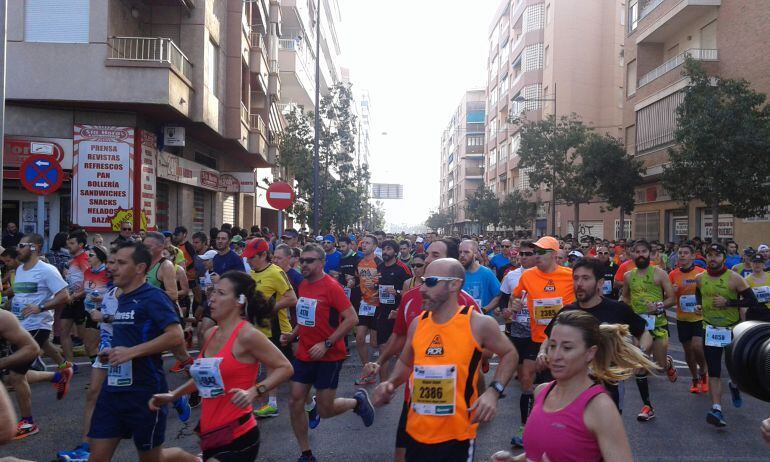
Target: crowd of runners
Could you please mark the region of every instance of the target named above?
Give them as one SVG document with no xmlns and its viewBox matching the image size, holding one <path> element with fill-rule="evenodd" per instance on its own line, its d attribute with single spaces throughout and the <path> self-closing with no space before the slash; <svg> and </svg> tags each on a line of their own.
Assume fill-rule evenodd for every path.
<svg viewBox="0 0 770 462">
<path fill-rule="evenodd" d="M 39 234 L 24 235 L 11 223 L 2 237 L 2 309 L 0 313 L 0 368 L 5 387 L 0 385 L 0 440 L 33 438 L 39 432 L 80 431 L 82 443 L 51 456 L 63 461 L 110 461 L 122 439 L 132 439 L 140 461 L 256 461 L 261 441 L 259 420 L 279 415 L 278 391 L 288 394 L 288 411 L 297 448 L 286 445 L 286 460 L 315 461 L 308 434 L 323 430 L 323 421 L 351 411 L 369 428 L 375 420 L 375 409 L 390 404 L 404 386 L 394 448 L 394 461 L 473 461 L 477 427 L 494 421 L 498 403 L 514 376 L 519 385 L 520 421 L 503 423 L 514 430 L 492 459 L 499 461 L 629 461 L 633 458 L 621 417 L 626 380 L 634 379 L 643 404 L 636 417 L 640 425 L 656 417 L 647 377 L 659 373 L 673 383 L 681 379 L 667 350 L 674 331 L 686 354 L 691 394 L 708 394 L 711 404 L 703 409 L 706 425 L 727 426 L 722 389 L 735 409 L 743 405 L 742 394 L 721 365 L 735 325 L 744 320 L 770 321 L 770 248 L 763 244 L 755 249 L 697 239 L 679 243 L 542 237 L 536 240 L 428 234 L 338 233 L 312 237 L 287 228 L 277 235 L 266 228 L 241 229 L 226 224 L 205 234 L 178 227 L 172 231 L 139 233 L 127 222 L 111 243 L 76 226 L 55 236 L 47 247 Z M 51 382 L 57 400 L 66 400 L 73 374 L 91 374 L 81 421 L 66 430 L 37 425 L 31 383 Z M 199 452 L 164 446 L 167 418 L 190 419 L 193 407 L 200 407 Z M 360 363 L 353 396 L 336 395 L 344 361 Z M 177 374 L 187 381 L 169 390 L 167 374 Z M 76 368 L 76 356 L 88 356 L 91 366 Z M 762 424 L 763 436 L 770 441 L 770 418 Z M 162 355 L 171 354 L 175 363 L 166 371 Z"/>
</svg>

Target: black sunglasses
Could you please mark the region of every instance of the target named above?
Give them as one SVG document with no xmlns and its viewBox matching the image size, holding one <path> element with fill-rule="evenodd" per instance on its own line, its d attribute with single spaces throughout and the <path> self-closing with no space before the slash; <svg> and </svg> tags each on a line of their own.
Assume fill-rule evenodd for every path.
<svg viewBox="0 0 770 462">
<path fill-rule="evenodd" d="M 132 228 L 122 228 L 121 231 L 132 231 Z"/>
<path fill-rule="evenodd" d="M 533 252 L 519 252 L 519 256 L 526 257 L 530 257 L 535 255 L 535 253 Z"/>
<path fill-rule="evenodd" d="M 553 252 L 553 250 L 547 249 L 539 249 L 534 252 L 534 253 L 538 255 L 546 255 Z"/>
<path fill-rule="evenodd" d="M 417 268 L 421 268 L 425 266 L 425 264 L 423 263 L 414 263 L 413 262 L 412 267 Z"/>
<path fill-rule="evenodd" d="M 299 258 L 300 265 L 301 264 L 311 264 L 320 259 L 318 258 Z"/>
</svg>

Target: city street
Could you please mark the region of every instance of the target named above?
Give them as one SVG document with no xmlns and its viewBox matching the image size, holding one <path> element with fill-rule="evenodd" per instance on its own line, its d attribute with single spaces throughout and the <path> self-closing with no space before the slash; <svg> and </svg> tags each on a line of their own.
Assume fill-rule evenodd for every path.
<svg viewBox="0 0 770 462">
<path fill-rule="evenodd" d="M 641 403 L 635 384 L 630 380 L 626 386 L 624 422 L 636 461 L 767 461 L 770 448 L 762 439 L 759 432 L 760 421 L 770 415 L 770 405 L 744 395 L 744 407 L 738 411 L 731 407 L 729 396 L 724 396 L 724 406 L 728 427 L 720 431 L 705 423 L 705 414 L 708 408 L 708 397 L 691 395 L 681 347 L 674 338 L 671 349 L 679 365 L 680 380 L 672 385 L 663 375 L 651 380 L 651 396 L 658 416 L 653 421 L 643 424 L 634 419 Z M 33 385 L 33 404 L 40 433 L 2 448 L 0 453 L 36 461 L 50 461 L 58 450 L 74 447 L 78 441 L 89 369 L 85 367 L 76 375 L 66 401 L 57 402 L 49 384 Z M 401 398 L 385 408 L 378 409 L 375 424 L 370 428 L 364 428 L 359 418 L 352 413 L 321 422 L 320 427 L 310 432 L 313 451 L 320 461 L 360 461 L 375 462 L 392 460 L 392 450 Z M 290 427 L 287 403 L 287 387 L 283 386 L 279 399 L 281 416 L 261 421 L 262 443 L 258 460 L 280 462 L 295 460 L 299 453 Z M 512 430 L 518 426 L 518 386 L 514 383 L 509 387 L 507 397 L 501 400 L 495 421 L 479 430 L 476 461 L 485 461 L 496 451 L 507 448 Z M 196 409 L 187 425 L 181 425 L 174 413 L 170 416 L 166 437 L 166 447 L 179 446 L 192 452 L 197 451 L 197 437 L 191 434 L 201 412 Z M 351 358 L 345 364 L 340 380 L 339 395 L 351 396 L 355 389 L 353 382 L 359 370 L 357 358 Z M 125 440 L 113 460 L 126 462 L 136 460 L 133 444 Z M 167 357 L 166 368 L 170 367 L 172 361 Z M 487 376 L 490 381 L 494 368 Z"/>
</svg>

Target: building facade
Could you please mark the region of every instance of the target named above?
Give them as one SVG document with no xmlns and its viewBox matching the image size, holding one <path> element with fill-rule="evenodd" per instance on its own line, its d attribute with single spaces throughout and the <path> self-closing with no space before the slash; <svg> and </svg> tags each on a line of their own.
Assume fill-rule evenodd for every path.
<svg viewBox="0 0 770 462">
<path fill-rule="evenodd" d="M 484 155 L 485 133 L 484 128 L 486 92 L 482 89 L 467 91 L 456 108 L 449 123 L 443 133 L 441 142 L 440 212 L 449 214 L 454 220 L 453 229 L 461 234 L 480 233 L 479 226 L 469 219 L 466 208 L 468 199 L 484 184 Z"/>
<path fill-rule="evenodd" d="M 686 54 L 700 61 L 707 72 L 726 78 L 742 78 L 748 80 L 755 91 L 770 93 L 770 62 L 766 55 L 767 49 L 756 40 L 769 32 L 770 12 L 766 1 L 758 0 L 735 1 L 723 0 L 630 0 L 627 11 L 628 23 L 625 43 L 626 71 L 626 100 L 623 119 L 627 151 L 644 161 L 644 184 L 635 190 L 637 206 L 634 213 L 634 237 L 672 241 L 699 236 L 703 238 L 714 237 L 711 211 L 702 203 L 692 203 L 687 206 L 672 200 L 661 184 L 660 177 L 668 158 L 667 151 L 674 143 L 676 107 L 683 101 L 683 91 L 688 81 L 680 74 Z M 770 232 L 770 214 L 742 220 L 726 213 L 719 216 L 716 237 L 736 239 L 741 245 L 756 246 L 765 240 Z"/>
<path fill-rule="evenodd" d="M 531 184 L 526 171 L 518 167 L 519 129 L 525 121 L 538 120 L 554 113 L 557 117 L 577 113 L 587 125 L 599 132 L 621 137 L 623 94 L 623 45 L 625 26 L 625 9 L 621 0 L 502 0 L 489 28 L 489 51 L 487 83 L 486 140 L 485 154 L 486 170 L 485 182 L 501 199 L 514 190 L 533 192 L 532 198 L 541 203 L 532 231 L 536 237 L 551 233 L 550 193 Z M 600 202 L 581 205 L 579 227 L 580 235 L 611 239 L 618 238 L 619 218 L 617 213 L 603 213 Z M 575 233 L 574 212 L 572 205 L 557 204 L 555 233 L 561 236 Z"/>
<path fill-rule="evenodd" d="M 278 155 L 276 141 L 282 129 L 277 47 L 281 10 L 277 0 L 196 2 L 188 0 L 163 1 L 73 0 L 67 2 L 10 0 L 8 5 L 6 134 L 4 154 L 3 223 L 17 221 L 24 232 L 38 232 L 50 237 L 74 222 L 92 231 L 108 234 L 119 229 L 120 221 L 131 221 L 136 228 L 169 229 L 182 224 L 192 231 L 206 231 L 225 222 L 247 227 L 261 222 L 261 212 L 256 203 L 255 168 L 270 167 Z M 46 230 L 37 230 L 33 196 L 21 186 L 19 166 L 31 154 L 50 155 L 65 170 L 62 188 L 46 197 Z"/>
</svg>

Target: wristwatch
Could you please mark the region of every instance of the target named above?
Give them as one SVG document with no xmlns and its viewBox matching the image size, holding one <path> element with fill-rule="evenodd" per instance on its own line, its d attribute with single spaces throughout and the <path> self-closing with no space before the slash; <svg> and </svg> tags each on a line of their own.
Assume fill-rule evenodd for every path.
<svg viewBox="0 0 770 462">
<path fill-rule="evenodd" d="M 505 386 L 502 384 L 496 381 L 492 381 L 490 384 L 490 388 L 495 390 L 498 394 L 500 398 L 504 398 L 505 396 L 504 392 Z"/>
<path fill-rule="evenodd" d="M 265 385 L 261 384 L 256 387 L 257 396 L 260 397 L 267 393 L 268 391 L 267 387 Z"/>
<path fill-rule="evenodd" d="M 324 342 L 325 347 L 328 349 L 332 348 L 333 344 L 330 339 L 326 339 Z"/>
</svg>

